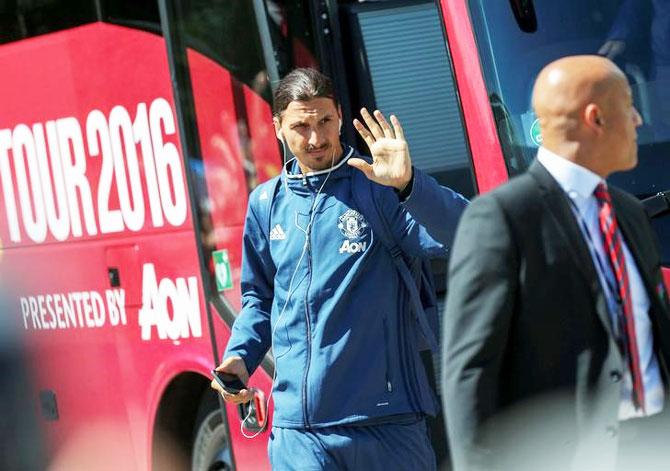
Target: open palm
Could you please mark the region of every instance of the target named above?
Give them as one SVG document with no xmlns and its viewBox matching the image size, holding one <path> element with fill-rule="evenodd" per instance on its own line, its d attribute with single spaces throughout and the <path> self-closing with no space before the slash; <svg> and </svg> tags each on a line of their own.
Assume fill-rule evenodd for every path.
<svg viewBox="0 0 670 471">
<path fill-rule="evenodd" d="M 362 171 L 370 180 L 386 186 L 391 186 L 399 190 L 404 189 L 411 179 L 412 173 L 412 168 L 408 145 L 404 137 L 403 130 L 399 121 L 394 115 L 390 116 L 392 127 L 386 120 L 382 113 L 376 109 L 373 117 L 364 107 L 361 112 L 365 125 L 355 118 L 353 124 L 368 146 L 373 160 L 372 165 L 362 159 L 356 158 L 349 159 L 348 164 Z"/>
</svg>

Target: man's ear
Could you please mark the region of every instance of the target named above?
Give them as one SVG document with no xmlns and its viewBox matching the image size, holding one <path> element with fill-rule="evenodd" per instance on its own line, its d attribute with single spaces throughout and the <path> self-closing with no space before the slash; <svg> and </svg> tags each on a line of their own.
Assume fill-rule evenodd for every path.
<svg viewBox="0 0 670 471">
<path fill-rule="evenodd" d="M 341 107 L 338 103 L 337 110 L 338 114 L 339 124 L 338 132 L 341 134 L 343 123 L 342 116 L 342 112 Z"/>
<path fill-rule="evenodd" d="M 278 117 L 273 117 L 273 125 L 275 130 L 276 138 L 283 141 L 283 135 L 281 129 L 281 125 Z"/>
<path fill-rule="evenodd" d="M 600 109 L 597 104 L 592 103 L 587 105 L 584 109 L 584 113 L 583 115 L 584 121 L 587 127 L 592 130 L 599 134 L 603 132 L 604 120 Z"/>
</svg>

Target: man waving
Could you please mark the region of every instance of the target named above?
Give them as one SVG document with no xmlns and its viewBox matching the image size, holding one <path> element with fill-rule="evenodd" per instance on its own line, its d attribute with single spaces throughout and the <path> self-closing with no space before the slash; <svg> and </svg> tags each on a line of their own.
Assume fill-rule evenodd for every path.
<svg viewBox="0 0 670 471">
<path fill-rule="evenodd" d="M 435 413 L 435 403 L 419 354 L 419 339 L 427 334 L 421 329 L 408 292 L 382 233 L 366 213 L 373 204 L 379 209 L 380 218 L 407 263 L 429 257 L 444 257 L 467 200 L 413 167 L 400 122 L 392 115 L 390 125 L 378 110 L 372 117 L 364 108 L 362 114 L 365 125 L 355 119 L 354 125 L 371 149 L 372 159 L 358 155 L 353 148 L 340 142 L 341 113 L 329 79 L 313 69 L 296 69 L 281 81 L 274 95 L 274 123 L 288 160 L 280 176 L 258 187 L 250 196 L 244 235 L 242 282 L 243 305 L 219 369 L 247 381 L 271 346 L 275 361 L 274 395 L 275 410 L 269 452 L 273 469 L 435 469 L 435 461 L 423 416 Z M 220 390 L 227 401 L 244 402 L 252 397 L 247 389 L 233 396 Z"/>
</svg>

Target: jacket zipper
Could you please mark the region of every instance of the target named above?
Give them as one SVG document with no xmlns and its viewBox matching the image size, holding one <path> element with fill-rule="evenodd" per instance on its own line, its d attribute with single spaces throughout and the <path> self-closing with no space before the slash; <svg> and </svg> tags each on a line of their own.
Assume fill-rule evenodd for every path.
<svg viewBox="0 0 670 471">
<path fill-rule="evenodd" d="M 306 234 L 308 273 L 308 277 L 304 300 L 305 308 L 306 331 L 307 337 L 306 367 L 303 377 L 302 393 L 303 397 L 303 418 L 306 429 L 311 427 L 308 416 L 307 383 L 311 360 L 311 352 L 312 344 L 311 340 L 312 336 L 310 315 L 308 301 L 309 303 L 309 289 L 311 285 L 312 273 L 311 242 L 311 224 Z M 311 220 L 312 216 L 310 211 L 309 217 Z"/>
<path fill-rule="evenodd" d="M 390 376 L 390 351 L 388 329 L 387 322 L 387 318 L 383 318 L 383 323 L 384 345 L 385 349 L 386 369 L 385 373 L 386 383 L 386 391 L 390 393 L 393 389 L 392 382 Z"/>
</svg>

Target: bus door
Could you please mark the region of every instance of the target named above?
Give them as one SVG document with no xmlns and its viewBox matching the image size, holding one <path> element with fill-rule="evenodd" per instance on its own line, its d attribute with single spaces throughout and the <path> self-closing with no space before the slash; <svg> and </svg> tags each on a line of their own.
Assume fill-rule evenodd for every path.
<svg viewBox="0 0 670 471">
<path fill-rule="evenodd" d="M 321 67 L 315 50 L 309 1 L 205 0 L 185 2 L 160 1 L 162 23 L 170 59 L 180 127 L 190 180 L 196 236 L 203 266 L 203 281 L 208 291 L 207 298 L 213 314 L 211 324 L 215 354 L 219 360 L 228 341 L 232 325 L 241 308 L 240 274 L 242 253 L 242 237 L 249 193 L 258 185 L 281 172 L 283 161 L 272 123 L 272 92 L 280 77 L 295 67 Z M 266 426 L 271 420 L 271 410 L 266 410 L 274 367 L 270 351 L 249 382 L 258 392 L 249 409 L 225 403 L 236 469 L 256 469 L 269 466 L 266 453 L 269 433 Z"/>
<path fill-rule="evenodd" d="M 358 139 L 351 123 L 351 118 L 360 117 L 359 110 L 364 106 L 371 110 L 379 109 L 386 115 L 395 114 L 401 120 L 411 151 L 413 164 L 435 177 L 440 184 L 448 186 L 468 197 L 475 195 L 478 186 L 472 163 L 472 151 L 465 123 L 462 105 L 453 71 L 451 47 L 447 42 L 439 3 L 429 0 L 395 0 L 391 1 L 311 1 L 311 17 L 315 18 L 316 48 L 323 70 L 332 76 L 342 102 L 344 120 L 343 137 L 364 153 L 369 152 L 362 140 Z M 429 422 L 430 433 L 440 467 L 448 462 L 443 418 L 439 417 Z M 445 260 L 435 260 L 433 264 L 439 296 L 445 296 L 447 266 Z M 439 377 L 439 360 L 427 355 L 424 362 L 433 377 Z M 439 380 L 434 388 L 439 393 Z"/>
</svg>

